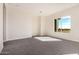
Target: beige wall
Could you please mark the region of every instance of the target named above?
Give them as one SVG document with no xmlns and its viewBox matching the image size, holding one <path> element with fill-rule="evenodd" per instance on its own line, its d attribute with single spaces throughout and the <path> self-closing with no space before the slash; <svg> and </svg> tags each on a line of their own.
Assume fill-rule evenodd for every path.
<svg viewBox="0 0 79 59">
<path fill-rule="evenodd" d="M 0 2 L 0 53 L 3 47 L 3 6 Z"/>
<path fill-rule="evenodd" d="M 32 34 L 33 36 L 41 34 L 40 33 L 40 21 L 39 16 L 35 16 L 34 18 L 33 16 L 32 23 Z"/>
<path fill-rule="evenodd" d="M 41 21 L 40 26 L 40 35 L 46 35 L 46 32 L 45 34 L 46 31 L 45 32 L 46 25 L 46 16 L 41 16 L 40 23 Z"/>
<path fill-rule="evenodd" d="M 6 5 L 6 41 L 18 39 L 31 37 L 32 35 L 32 19 L 33 17 L 26 12 L 27 11 L 23 9 L 18 7 L 12 6 L 10 6 Z"/>
<path fill-rule="evenodd" d="M 62 38 L 69 40 L 75 41 L 79 42 L 79 34 L 78 36 L 79 32 L 79 5 L 74 7 L 73 7 L 60 12 L 58 12 L 49 16 L 47 16 L 46 25 L 46 33 L 49 35 L 57 37 Z M 52 19 L 57 18 L 62 16 L 71 16 L 71 27 L 72 25 L 71 32 L 69 33 L 64 33 L 60 32 L 62 33 L 58 32 L 54 32 L 54 20 Z"/>
<path fill-rule="evenodd" d="M 32 20 L 32 33 L 33 37 L 35 35 L 45 35 L 45 29 L 46 21 L 46 17 L 44 16 L 40 16 L 42 17 L 38 16 L 33 19 Z"/>
</svg>

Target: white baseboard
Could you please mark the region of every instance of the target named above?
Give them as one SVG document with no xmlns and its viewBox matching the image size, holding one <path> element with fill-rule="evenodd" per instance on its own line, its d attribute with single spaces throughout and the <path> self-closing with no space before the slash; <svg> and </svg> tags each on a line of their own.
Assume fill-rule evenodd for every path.
<svg viewBox="0 0 79 59">
<path fill-rule="evenodd" d="M 9 41 L 16 40 L 28 38 L 33 37 L 31 36 L 28 36 L 24 37 L 17 38 L 5 39 L 7 40 L 3 42 Z"/>
</svg>

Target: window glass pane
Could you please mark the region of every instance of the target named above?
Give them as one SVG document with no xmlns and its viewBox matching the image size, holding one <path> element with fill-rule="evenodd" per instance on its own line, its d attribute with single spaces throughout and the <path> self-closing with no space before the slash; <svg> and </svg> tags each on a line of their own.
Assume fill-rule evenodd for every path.
<svg viewBox="0 0 79 59">
<path fill-rule="evenodd" d="M 62 27 L 61 25 L 62 29 L 71 29 L 71 17 L 69 16 L 64 16 L 66 17 L 62 17 L 61 19 Z"/>
<path fill-rule="evenodd" d="M 62 28 L 62 21 L 59 17 L 58 19 L 58 32 L 61 32 Z"/>
</svg>

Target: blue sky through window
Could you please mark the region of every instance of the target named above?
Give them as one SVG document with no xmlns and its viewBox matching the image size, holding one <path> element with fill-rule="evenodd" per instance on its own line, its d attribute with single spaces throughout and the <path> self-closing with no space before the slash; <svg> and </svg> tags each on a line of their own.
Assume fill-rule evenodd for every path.
<svg viewBox="0 0 79 59">
<path fill-rule="evenodd" d="M 69 16 L 63 16 L 65 17 L 61 17 L 61 18 L 58 22 L 58 28 L 66 29 L 70 29 L 71 27 L 71 17 Z"/>
</svg>

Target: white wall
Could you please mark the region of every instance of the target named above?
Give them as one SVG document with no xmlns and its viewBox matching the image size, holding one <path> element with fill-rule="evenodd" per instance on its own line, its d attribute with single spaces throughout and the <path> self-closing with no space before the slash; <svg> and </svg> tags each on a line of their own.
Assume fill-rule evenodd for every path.
<svg viewBox="0 0 79 59">
<path fill-rule="evenodd" d="M 34 18 L 25 11 L 28 9 L 24 10 L 23 8 L 20 8 L 16 6 L 17 7 L 13 6 L 6 5 L 6 41 L 18 39 L 31 37 L 32 35 L 32 18 Z"/>
<path fill-rule="evenodd" d="M 27 8 L 15 6 L 9 5 L 6 4 L 6 32 L 5 30 L 6 34 L 6 41 L 19 39 L 24 38 L 32 37 L 32 36 L 36 35 L 40 35 L 40 34 L 44 35 L 45 33 L 45 16 L 42 16 L 41 20 L 38 15 L 34 14 L 33 14 L 30 12 L 28 12 Z"/>
<path fill-rule="evenodd" d="M 79 42 L 79 5 L 62 11 L 60 12 L 58 12 L 54 14 L 47 16 L 46 25 L 46 32 L 48 35 L 57 37 L 62 38 L 69 40 L 71 40 Z M 54 18 L 57 18 L 62 16 L 71 16 L 71 25 L 72 23 L 71 27 L 72 25 L 71 32 L 67 33 L 54 32 Z"/>
<path fill-rule="evenodd" d="M 3 47 L 3 6 L 0 2 L 0 53 L 2 51 Z"/>
<path fill-rule="evenodd" d="M 5 43 L 6 39 L 6 7 L 4 3 L 3 5 L 3 40 Z"/>
</svg>

